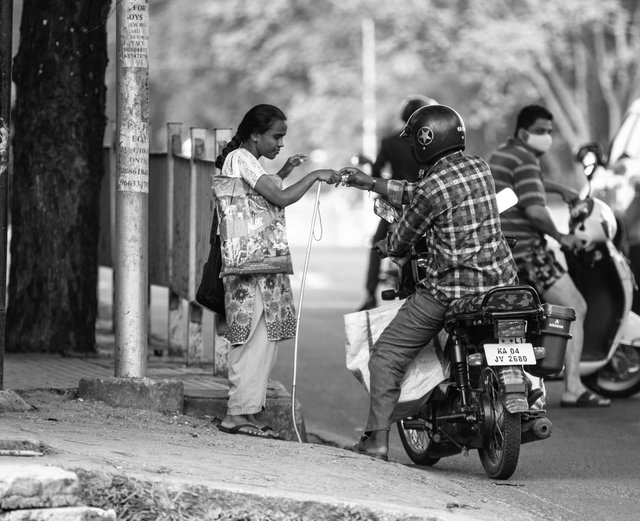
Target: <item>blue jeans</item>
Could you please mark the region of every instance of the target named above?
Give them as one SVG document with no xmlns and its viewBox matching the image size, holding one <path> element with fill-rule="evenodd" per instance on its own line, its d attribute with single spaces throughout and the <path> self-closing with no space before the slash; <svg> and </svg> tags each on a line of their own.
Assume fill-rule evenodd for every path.
<svg viewBox="0 0 640 521">
<path fill-rule="evenodd" d="M 422 348 L 430 342 L 442 328 L 447 307 L 435 299 L 427 289 L 418 286 L 415 293 L 409 297 L 390 324 L 386 327 L 373 347 L 369 361 L 370 379 L 370 407 L 366 431 L 381 430 L 389 430 L 391 425 L 391 417 L 397 404 L 400 393 L 400 386 L 408 366 L 416 357 Z"/>
</svg>

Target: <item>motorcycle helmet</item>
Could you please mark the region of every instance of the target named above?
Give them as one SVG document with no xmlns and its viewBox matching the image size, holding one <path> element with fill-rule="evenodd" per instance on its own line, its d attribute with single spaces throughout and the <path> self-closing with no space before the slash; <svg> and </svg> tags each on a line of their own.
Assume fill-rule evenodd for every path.
<svg viewBox="0 0 640 521">
<path fill-rule="evenodd" d="M 417 162 L 423 165 L 428 165 L 433 163 L 448 152 L 465 150 L 466 135 L 464 123 L 459 114 L 451 108 L 444 105 L 435 104 L 425 106 L 418 109 L 411 115 L 407 122 L 404 130 L 401 134 L 402 137 L 409 137 L 412 142 L 412 150 Z"/>
</svg>

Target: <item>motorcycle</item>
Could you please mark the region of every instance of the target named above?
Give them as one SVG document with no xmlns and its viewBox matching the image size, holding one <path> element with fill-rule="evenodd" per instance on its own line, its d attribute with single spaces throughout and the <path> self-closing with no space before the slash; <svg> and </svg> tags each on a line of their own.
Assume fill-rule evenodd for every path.
<svg viewBox="0 0 640 521">
<path fill-rule="evenodd" d="M 415 406 L 411 415 L 396 422 L 402 444 L 410 459 L 417 464 L 431 466 L 442 458 L 476 449 L 486 474 L 491 478 L 504 480 L 512 476 L 518 463 L 521 444 L 550 437 L 552 425 L 544 410 L 538 406 L 542 390 L 533 386 L 536 378 L 559 372 L 562 367 L 571 322 L 576 317 L 573 309 L 541 303 L 536 290 L 526 285 L 496 287 L 486 293 L 463 297 L 453 302 L 447 311 L 443 330 L 434 341 L 432 347 L 441 351 L 446 377 Z M 414 291 L 415 283 L 423 278 L 425 245 L 421 242 L 412 249 L 410 260 L 401 270 L 400 285 L 397 290 L 387 290 L 381 295 L 384 300 L 407 297 Z M 374 212 L 393 223 L 397 218 L 396 210 L 380 198 L 374 204 Z"/>
<path fill-rule="evenodd" d="M 544 182 L 546 193 L 557 193 L 569 207 L 569 232 L 582 239 L 583 249 L 575 252 L 564 252 L 569 274 L 587 302 L 587 314 L 584 326 L 584 341 L 580 369 L 582 381 L 590 389 L 606 397 L 629 397 L 640 391 L 640 317 L 631 311 L 635 281 L 628 261 L 616 246 L 615 241 L 618 228 L 614 212 L 603 201 L 593 196 L 590 181 L 597 167 L 603 164 L 600 148 L 591 144 L 581 147 L 575 157 L 582 163 L 587 180 L 585 190 L 579 192 L 567 186 L 549 181 Z"/>
</svg>

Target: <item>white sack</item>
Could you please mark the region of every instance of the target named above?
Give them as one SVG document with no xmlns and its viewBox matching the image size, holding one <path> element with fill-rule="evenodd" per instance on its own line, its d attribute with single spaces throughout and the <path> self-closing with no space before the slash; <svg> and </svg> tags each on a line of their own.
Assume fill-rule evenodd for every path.
<svg viewBox="0 0 640 521">
<path fill-rule="evenodd" d="M 370 350 L 382 332 L 395 316 L 406 300 L 399 300 L 376 308 L 344 315 L 345 331 L 346 366 L 364 386 L 369 393 L 370 377 L 368 365 Z M 401 385 L 401 393 L 398 402 L 410 402 L 422 398 L 447 377 L 441 361 L 436 354 L 435 346 L 431 343 L 426 346 L 410 364 Z"/>
</svg>

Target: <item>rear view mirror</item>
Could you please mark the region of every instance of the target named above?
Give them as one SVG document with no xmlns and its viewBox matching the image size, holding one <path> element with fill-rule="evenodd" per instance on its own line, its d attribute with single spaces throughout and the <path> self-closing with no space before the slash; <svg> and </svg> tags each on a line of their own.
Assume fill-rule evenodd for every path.
<svg viewBox="0 0 640 521">
<path fill-rule="evenodd" d="M 588 143 L 579 148 L 576 154 L 575 159 L 583 165 L 584 172 L 587 177 L 590 178 L 598 167 L 604 165 L 602 151 L 600 145 L 597 143 Z"/>
<path fill-rule="evenodd" d="M 390 203 L 379 197 L 374 200 L 374 212 L 376 215 L 390 224 L 392 224 L 398 221 L 399 213 Z"/>
</svg>

